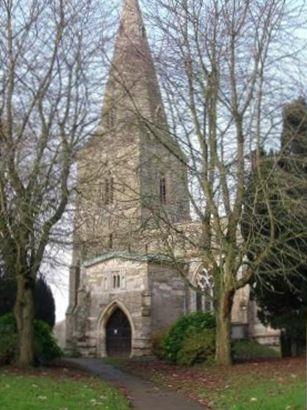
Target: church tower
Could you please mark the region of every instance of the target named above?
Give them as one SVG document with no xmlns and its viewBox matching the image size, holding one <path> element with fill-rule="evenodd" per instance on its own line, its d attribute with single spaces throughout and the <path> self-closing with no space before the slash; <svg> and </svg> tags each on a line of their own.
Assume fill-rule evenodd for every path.
<svg viewBox="0 0 307 410">
<path fill-rule="evenodd" d="M 140 230 L 142 226 L 142 239 L 144 239 L 144 229 L 152 228 L 162 212 L 174 222 L 181 222 L 189 220 L 189 202 L 186 171 L 184 164 L 184 158 L 180 148 L 169 132 L 168 126 L 157 78 L 139 5 L 137 0 L 125 0 L 115 44 L 114 54 L 105 91 L 101 122 L 96 134 L 80 154 L 78 164 L 79 188 L 80 197 L 78 201 L 77 232 L 82 248 L 82 259 L 90 258 L 112 250 L 141 251 Z"/>
<path fill-rule="evenodd" d="M 67 315 L 67 335 L 70 339 L 77 322 L 81 324 L 80 313 L 87 302 L 82 301 L 80 267 L 88 261 L 101 256 L 121 252 L 130 255 L 147 255 L 148 247 L 152 248 L 146 233 L 155 228 L 161 221 L 160 217 L 169 218 L 173 222 L 183 223 L 190 220 L 186 169 L 184 156 L 178 144 L 170 134 L 160 91 L 158 81 L 138 0 L 125 0 L 115 41 L 114 52 L 104 96 L 101 120 L 96 133 L 82 150 L 79 155 L 77 163 L 78 181 L 78 191 L 75 220 L 73 261 L 70 271 L 70 297 Z"/>
<path fill-rule="evenodd" d="M 125 0 L 115 43 L 114 52 L 104 96 L 101 120 L 96 133 L 79 154 L 77 162 L 78 181 L 75 220 L 73 261 L 70 271 L 69 305 L 66 318 L 66 346 L 71 352 L 87 356 L 125 355 L 136 356 L 150 354 L 152 337 L 155 333 L 171 325 L 176 319 L 189 311 L 199 308 L 196 295 L 188 294 L 185 282 L 169 259 L 162 257 L 150 238 L 158 224 L 168 219 L 183 225 L 190 221 L 187 173 L 184 155 L 169 131 L 157 77 L 138 0 Z M 190 277 L 195 278 L 199 272 L 203 272 L 201 261 L 196 259 L 186 264 Z M 240 318 L 239 309 L 234 324 L 246 325 L 246 318 Z"/>
</svg>

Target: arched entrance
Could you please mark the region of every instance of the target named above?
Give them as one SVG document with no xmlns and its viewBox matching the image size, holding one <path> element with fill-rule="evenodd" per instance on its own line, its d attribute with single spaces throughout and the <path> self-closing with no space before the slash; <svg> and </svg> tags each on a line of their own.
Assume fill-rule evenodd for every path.
<svg viewBox="0 0 307 410">
<path fill-rule="evenodd" d="M 132 335 L 130 323 L 126 315 L 120 308 L 116 308 L 111 315 L 106 325 L 106 352 L 108 356 L 129 356 L 131 353 L 131 339 Z"/>
</svg>

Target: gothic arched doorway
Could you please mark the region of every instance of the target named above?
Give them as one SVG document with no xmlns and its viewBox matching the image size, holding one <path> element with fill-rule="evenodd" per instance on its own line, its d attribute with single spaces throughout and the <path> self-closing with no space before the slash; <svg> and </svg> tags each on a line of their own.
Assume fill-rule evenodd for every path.
<svg viewBox="0 0 307 410">
<path fill-rule="evenodd" d="M 131 328 L 130 323 L 126 315 L 120 308 L 116 308 L 110 317 L 106 325 L 106 351 L 108 356 L 129 356 L 131 353 Z"/>
</svg>

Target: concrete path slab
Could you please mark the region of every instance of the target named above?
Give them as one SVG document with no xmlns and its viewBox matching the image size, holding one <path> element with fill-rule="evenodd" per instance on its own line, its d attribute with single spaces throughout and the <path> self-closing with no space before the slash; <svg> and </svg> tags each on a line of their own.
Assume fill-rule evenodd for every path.
<svg viewBox="0 0 307 410">
<path fill-rule="evenodd" d="M 122 387 L 127 390 L 129 395 L 132 399 L 133 408 L 136 410 L 204 410 L 204 407 L 196 402 L 188 399 L 176 392 L 157 386 L 153 383 L 127 373 L 103 362 L 101 359 L 65 359 L 64 363 L 79 369 L 100 377 L 118 387 Z"/>
</svg>

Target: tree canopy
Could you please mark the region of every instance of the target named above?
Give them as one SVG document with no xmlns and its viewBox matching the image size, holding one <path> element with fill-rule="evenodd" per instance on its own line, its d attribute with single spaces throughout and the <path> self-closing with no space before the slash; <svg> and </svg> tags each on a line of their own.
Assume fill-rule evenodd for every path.
<svg viewBox="0 0 307 410">
<path fill-rule="evenodd" d="M 250 203 L 251 197 L 256 198 L 256 206 L 257 212 L 252 212 L 246 204 L 242 229 L 244 237 L 253 237 L 254 246 L 249 256 L 252 260 L 257 253 L 257 249 L 262 243 L 262 236 L 274 235 L 276 239 L 266 257 L 259 266 L 254 282 L 252 293 L 259 306 L 259 317 L 263 323 L 283 330 L 284 354 L 295 354 L 300 353 L 300 346 L 304 345 L 305 333 L 305 323 L 307 308 L 307 172 L 307 106 L 304 100 L 300 99 L 289 104 L 284 108 L 283 125 L 280 152 L 274 155 L 263 153 L 261 166 L 250 175 L 249 188 L 246 195 L 246 202 Z M 269 181 L 266 192 L 270 194 L 265 197 L 256 181 L 258 176 L 259 171 L 263 181 Z M 273 233 L 271 227 L 271 220 L 275 220 Z M 274 178 L 269 178 L 269 174 L 274 174 Z"/>
<path fill-rule="evenodd" d="M 97 126 L 100 116 L 97 109 L 97 87 L 102 85 L 104 48 L 105 12 L 97 0 L 72 0 L 68 2 L 53 0 L 13 0 L 0 2 L 0 58 L 1 62 L 0 77 L 0 256 L 6 272 L 15 278 L 17 289 L 14 311 L 18 332 L 19 349 L 18 366 L 25 367 L 32 365 L 34 357 L 34 340 L 33 325 L 35 312 L 34 299 L 35 284 L 51 243 L 62 241 L 71 234 L 71 228 L 61 221 L 69 218 L 67 213 L 74 189 L 74 164 L 77 154 Z"/>
<path fill-rule="evenodd" d="M 55 303 L 51 288 L 47 283 L 45 279 L 41 275 L 36 281 L 34 294 L 35 314 L 35 319 L 45 321 L 52 329 L 55 323 Z M 14 278 L 10 277 L 2 272 L 1 271 L 0 278 L 0 316 L 13 311 L 14 306 L 16 297 L 16 284 Z"/>
</svg>

